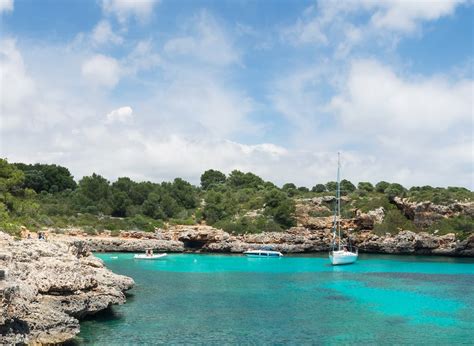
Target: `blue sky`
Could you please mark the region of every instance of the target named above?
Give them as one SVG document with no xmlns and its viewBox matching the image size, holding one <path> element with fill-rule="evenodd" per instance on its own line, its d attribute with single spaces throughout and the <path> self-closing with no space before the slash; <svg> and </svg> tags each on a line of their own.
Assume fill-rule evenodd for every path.
<svg viewBox="0 0 474 346">
<path fill-rule="evenodd" d="M 357 0 L 335 1 L 233 1 L 27 0 L 0 0 L 1 37 L 0 56 L 1 90 L 0 155 L 12 161 L 57 163 L 69 167 L 76 178 L 96 172 L 112 180 L 120 176 L 130 176 L 138 180 L 165 181 L 179 176 L 196 183 L 204 169 L 252 171 L 279 184 L 289 182 L 309 186 L 334 179 L 336 152 L 342 151 L 344 177 L 356 182 L 388 180 L 406 185 L 473 186 L 473 27 L 474 5 L 469 1 L 454 0 L 436 1 Z"/>
</svg>

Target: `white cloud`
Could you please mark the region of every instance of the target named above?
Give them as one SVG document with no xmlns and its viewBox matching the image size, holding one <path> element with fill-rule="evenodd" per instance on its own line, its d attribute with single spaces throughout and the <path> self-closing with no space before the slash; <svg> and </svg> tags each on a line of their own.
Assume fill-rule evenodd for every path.
<svg viewBox="0 0 474 346">
<path fill-rule="evenodd" d="M 159 3 L 159 0 L 102 0 L 102 7 L 105 13 L 111 14 L 116 16 L 120 23 L 125 24 L 131 16 L 141 21 L 145 21 L 151 16 L 154 6 Z"/>
<path fill-rule="evenodd" d="M 376 182 L 381 180 L 396 181 L 406 185 L 457 185 L 473 187 L 472 169 L 474 114 L 472 97 L 474 89 L 474 80 L 446 75 L 421 76 L 402 73 L 375 60 L 354 60 L 347 71 L 340 65 L 317 63 L 312 66 L 291 71 L 272 82 L 271 97 L 275 110 L 284 116 L 295 129 L 287 138 L 287 144 L 296 149 L 289 150 L 292 155 L 300 156 L 300 160 L 308 160 L 310 156 L 299 153 L 298 148 L 328 154 L 353 147 L 344 160 L 350 160 L 346 171 L 351 180 Z M 328 80 L 335 93 L 328 102 L 325 94 Z M 309 174 L 306 163 L 302 163 L 301 170 Z M 333 81 L 329 80 L 334 75 L 341 75 Z"/>
<path fill-rule="evenodd" d="M 279 144 L 251 136 L 260 131 L 259 124 L 251 118 L 260 108 L 274 116 L 265 105 L 261 105 L 235 84 L 228 72 L 229 65 L 239 62 L 240 57 L 228 35 L 216 21 L 205 19 L 203 27 L 211 30 L 199 29 L 202 12 L 178 38 L 189 39 L 196 51 L 170 44 L 161 56 L 150 39 L 121 46 L 123 57 L 116 59 L 102 55 L 90 56 L 90 49 L 53 49 L 44 46 L 41 55 L 31 45 L 22 53 L 12 40 L 0 44 L 1 97 L 0 156 L 14 161 L 58 163 L 70 167 L 77 178 L 95 171 L 111 179 L 125 175 L 135 178 L 159 181 L 180 176 L 197 183 L 202 172 L 212 167 L 228 173 L 234 169 L 254 172 L 277 183 L 293 182 L 310 187 L 316 183 L 335 179 L 335 152 L 343 149 L 344 176 L 355 182 L 362 180 L 376 182 L 380 180 L 398 181 L 404 184 L 459 185 L 472 186 L 472 109 L 472 80 L 453 80 L 445 76 L 412 76 L 397 72 L 392 68 L 372 60 L 356 60 L 347 73 L 342 65 L 322 60 L 308 68 L 300 68 L 297 72 L 277 71 L 281 79 L 272 85 L 272 99 L 276 109 L 295 125 L 296 130 L 288 131 L 290 137 L 300 137 L 299 143 L 288 137 Z M 120 88 L 120 100 L 112 93 L 99 93 L 87 83 L 82 83 L 81 75 L 94 86 L 112 88 L 125 76 L 134 92 Z M 357 27 L 345 26 L 347 36 L 357 44 L 366 34 Z M 340 88 L 328 107 L 324 107 L 331 92 L 321 95 L 327 83 Z M 340 75 L 345 78 L 337 83 L 331 80 Z M 280 130 L 282 126 L 277 119 L 273 124 Z M 218 51 L 222 46 L 229 50 L 224 54 Z M 331 121 L 330 114 L 335 114 L 336 124 Z M 218 52 L 217 58 L 210 56 L 214 51 Z M 253 144 L 246 143 L 242 138 L 249 139 Z"/>
<path fill-rule="evenodd" d="M 416 33 L 424 22 L 433 21 L 453 14 L 459 5 L 466 2 L 465 0 L 440 0 L 426 1 L 384 0 L 379 1 L 369 0 L 347 0 L 345 1 L 319 1 L 316 6 L 308 7 L 294 24 L 286 28 L 282 32 L 283 39 L 293 44 L 329 45 L 336 48 L 336 56 L 341 57 L 346 56 L 354 46 L 368 42 L 372 42 L 375 38 L 382 37 L 382 42 L 390 47 L 397 43 L 401 36 Z"/>
<path fill-rule="evenodd" d="M 47 56 L 43 55 L 42 51 L 29 46 L 27 51 L 38 66 L 38 69 L 32 68 L 25 60 L 15 41 L 11 39 L 5 39 L 0 42 L 0 129 L 3 146 L 8 141 L 6 136 L 11 135 L 15 144 L 17 140 L 27 142 L 29 138 L 35 138 L 35 133 L 44 137 L 44 133 L 55 126 L 59 132 L 64 123 L 75 127 L 81 120 L 94 115 L 92 108 L 98 107 L 96 101 L 87 89 L 80 89 L 71 87 L 72 81 L 80 80 L 75 75 L 71 75 L 63 65 L 71 66 L 68 54 L 64 49 L 60 50 L 52 47 L 43 50 Z M 51 63 L 51 56 L 62 56 L 61 62 Z M 36 147 L 34 143 L 30 147 L 33 153 Z M 88 103 L 84 103 L 84 99 L 88 99 Z M 45 138 L 38 138 L 40 142 Z M 42 74 L 43 78 L 37 76 Z"/>
<path fill-rule="evenodd" d="M 21 118 L 15 114 L 16 110 L 25 108 L 36 89 L 34 81 L 28 76 L 21 53 L 16 49 L 16 42 L 11 39 L 5 39 L 0 42 L 0 107 L 2 116 L 0 123 L 0 127 L 8 129 L 15 127 L 21 124 Z"/>
<path fill-rule="evenodd" d="M 151 40 L 142 40 L 137 43 L 134 48 L 122 62 L 122 69 L 126 74 L 134 75 L 141 71 L 147 71 L 152 69 L 162 64 L 162 60 L 159 54 L 153 49 L 153 45 Z"/>
<path fill-rule="evenodd" d="M 106 115 L 107 121 L 109 123 L 118 122 L 125 123 L 131 120 L 133 116 L 133 111 L 131 107 L 129 106 L 125 106 L 119 108 L 112 111 Z"/>
<path fill-rule="evenodd" d="M 321 82 L 322 72 L 320 68 L 309 68 L 305 69 L 293 71 L 288 75 L 279 77 L 276 82 L 272 83 L 272 93 L 271 97 L 275 108 L 278 112 L 282 114 L 291 122 L 296 125 L 301 129 L 307 128 L 314 121 L 319 109 L 321 109 L 321 102 L 318 91 L 315 87 Z"/>
<path fill-rule="evenodd" d="M 192 56 L 204 62 L 217 65 L 226 65 L 238 63 L 240 58 L 239 54 L 233 46 L 230 38 L 212 15 L 205 11 L 201 11 L 189 24 L 189 34 L 171 39 L 167 41 L 164 47 L 164 51 L 171 56 Z"/>
<path fill-rule="evenodd" d="M 93 43 L 97 45 L 108 44 L 108 43 L 117 44 L 123 44 L 123 38 L 113 32 L 110 24 L 108 21 L 102 20 L 96 26 L 93 30 L 91 37 Z"/>
<path fill-rule="evenodd" d="M 472 80 L 463 80 L 452 82 L 443 77 L 417 78 L 404 78 L 396 75 L 390 68 L 372 60 L 361 60 L 353 63 L 347 82 L 346 87 L 342 94 L 332 99 L 332 106 L 345 126 L 354 129 L 364 129 L 364 133 L 371 133 L 408 131 L 413 134 L 419 131 L 434 133 L 444 132 L 452 126 L 471 122 L 473 114 L 472 101 L 472 93 L 474 89 L 474 84 Z"/>
<path fill-rule="evenodd" d="M 240 133 L 254 133 L 257 129 L 257 125 L 249 122 L 248 118 L 254 110 L 253 100 L 244 93 L 225 85 L 216 77 L 210 74 L 174 67 L 174 71 L 166 71 L 166 83 L 157 87 L 157 91 L 146 105 L 144 112 L 153 116 L 153 121 L 159 121 L 162 127 L 167 127 L 169 131 L 176 131 L 190 133 L 197 132 L 218 137 L 223 137 Z"/>
<path fill-rule="evenodd" d="M 424 21 L 436 20 L 444 16 L 452 15 L 456 7 L 466 1 L 460 0 L 447 0 L 423 1 L 386 0 L 377 2 L 368 0 L 364 0 L 364 7 L 376 9 L 371 18 L 371 24 L 376 28 L 380 28 L 403 32 L 412 32 L 417 28 L 418 24 Z"/>
<path fill-rule="evenodd" d="M 117 60 L 111 57 L 106 56 L 98 54 L 100 55 L 95 55 L 90 58 L 83 63 L 81 71 L 84 78 L 93 85 L 99 87 L 113 88 L 118 82 L 120 78 L 120 73 L 121 73 L 119 64 Z"/>
<path fill-rule="evenodd" d="M 12 12 L 14 8 L 14 0 L 0 0 L 0 14 L 4 12 Z"/>
</svg>

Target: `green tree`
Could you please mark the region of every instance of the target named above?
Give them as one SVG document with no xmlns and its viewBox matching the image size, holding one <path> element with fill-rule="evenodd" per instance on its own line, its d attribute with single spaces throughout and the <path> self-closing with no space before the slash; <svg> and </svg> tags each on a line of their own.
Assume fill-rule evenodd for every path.
<svg viewBox="0 0 474 346">
<path fill-rule="evenodd" d="M 292 197 L 298 194 L 298 191 L 295 184 L 291 183 L 287 183 L 282 186 L 282 190 L 286 192 L 288 196 Z"/>
<path fill-rule="evenodd" d="M 127 213 L 127 208 L 131 205 L 131 201 L 128 196 L 126 192 L 115 189 L 113 189 L 111 195 L 110 206 L 112 210 L 112 216 L 121 217 L 125 217 Z"/>
<path fill-rule="evenodd" d="M 386 189 L 390 186 L 390 183 L 389 183 L 385 181 L 380 181 L 375 185 L 375 189 L 377 192 L 384 193 Z"/>
<path fill-rule="evenodd" d="M 394 198 L 395 196 L 399 196 L 399 197 L 403 196 L 406 190 L 401 184 L 395 183 L 391 183 L 385 190 L 385 194 L 390 198 Z"/>
<path fill-rule="evenodd" d="M 329 181 L 331 182 L 326 183 L 326 187 L 327 191 L 332 192 L 332 191 L 336 191 L 337 187 L 337 182 L 333 181 Z"/>
<path fill-rule="evenodd" d="M 167 218 L 177 217 L 178 215 L 182 210 L 182 206 L 180 206 L 178 202 L 170 195 L 167 193 L 163 193 L 161 196 L 161 208 Z"/>
<path fill-rule="evenodd" d="M 325 192 L 326 190 L 326 186 L 323 184 L 316 184 L 316 185 L 312 187 L 311 191 L 314 192 L 318 193 Z"/>
<path fill-rule="evenodd" d="M 142 205 L 148 197 L 149 194 L 156 189 L 157 184 L 156 184 L 149 182 L 141 182 L 139 183 L 135 183 L 133 184 L 129 193 L 129 197 L 131 198 L 133 204 L 138 205 Z"/>
<path fill-rule="evenodd" d="M 88 199 L 92 201 L 96 202 L 107 199 L 109 195 L 109 187 L 110 189 L 109 183 L 105 178 L 93 172 L 92 176 L 86 176 L 82 178 L 79 182 L 79 193 Z"/>
<path fill-rule="evenodd" d="M 364 191 L 370 192 L 374 191 L 374 186 L 369 182 L 359 182 L 357 188 Z"/>
<path fill-rule="evenodd" d="M 21 163 L 17 163 L 14 165 L 25 173 L 25 179 L 24 184 L 25 188 L 30 188 L 34 190 L 38 193 L 44 191 L 55 193 L 68 189 L 72 190 L 76 188 L 76 183 L 69 170 L 65 167 L 53 164 L 39 164 L 29 165 Z"/>
<path fill-rule="evenodd" d="M 143 214 L 150 217 L 154 219 L 164 219 L 167 217 L 161 207 L 162 197 L 156 192 L 151 192 L 145 201 L 142 206 L 142 210 Z"/>
<path fill-rule="evenodd" d="M 0 193 L 7 193 L 17 194 L 21 192 L 25 177 L 24 173 L 13 165 L 8 163 L 6 159 L 0 159 Z"/>
<path fill-rule="evenodd" d="M 275 189 L 268 191 L 265 195 L 265 213 L 272 216 L 275 221 L 286 228 L 294 226 L 296 224 L 295 213 L 295 205 L 293 200 L 288 197 L 286 193 Z"/>
<path fill-rule="evenodd" d="M 257 189 L 259 186 L 263 186 L 265 182 L 261 178 L 254 174 L 249 172 L 247 174 L 237 170 L 233 170 L 230 174 L 227 180 L 227 184 L 231 187 L 236 188 L 241 188 L 245 187 Z"/>
<path fill-rule="evenodd" d="M 169 187 L 170 187 L 169 191 L 171 195 L 180 206 L 186 209 L 191 209 L 196 207 L 197 203 L 197 192 L 195 188 L 189 183 L 180 178 L 176 178 L 173 182 Z"/>
<path fill-rule="evenodd" d="M 216 170 L 211 169 L 206 171 L 201 175 L 200 180 L 202 189 L 206 190 L 220 184 L 224 184 L 226 182 L 226 178 L 225 174 L 217 170 Z"/>
<path fill-rule="evenodd" d="M 348 193 L 354 192 L 356 188 L 354 184 L 348 180 L 344 179 L 340 182 L 340 187 L 341 191 L 342 191 L 347 194 Z"/>
<path fill-rule="evenodd" d="M 203 211 L 203 215 L 206 219 L 207 223 L 211 225 L 219 221 L 230 218 L 235 215 L 236 211 L 237 204 L 232 195 L 229 191 L 225 192 L 210 190 L 206 195 L 205 199 L 205 203 Z"/>
<path fill-rule="evenodd" d="M 297 188 L 295 184 L 291 183 L 286 183 L 282 186 L 282 190 L 285 191 L 292 190 L 296 190 Z"/>
<path fill-rule="evenodd" d="M 130 178 L 126 177 L 119 177 L 113 184 L 112 182 L 112 186 L 111 186 L 113 190 L 117 190 L 123 192 L 124 192 L 128 195 L 131 195 L 137 183 L 131 180 Z"/>
</svg>

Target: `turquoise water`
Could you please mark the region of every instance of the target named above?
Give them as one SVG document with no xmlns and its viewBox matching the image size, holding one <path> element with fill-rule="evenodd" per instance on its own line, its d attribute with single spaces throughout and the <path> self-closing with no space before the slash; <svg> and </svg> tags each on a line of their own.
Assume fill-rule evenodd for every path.
<svg viewBox="0 0 474 346">
<path fill-rule="evenodd" d="M 134 260 L 132 254 L 110 254 L 98 254 L 112 271 L 135 278 L 136 286 L 130 293 L 127 303 L 82 323 L 77 343 L 102 345 L 151 344 L 323 344 L 474 344 L 474 259 L 460 259 L 433 257 L 362 255 L 355 265 L 330 267 L 327 257 L 288 256 L 281 258 L 248 258 L 243 256 L 174 254 L 163 260 L 151 261 Z"/>
</svg>

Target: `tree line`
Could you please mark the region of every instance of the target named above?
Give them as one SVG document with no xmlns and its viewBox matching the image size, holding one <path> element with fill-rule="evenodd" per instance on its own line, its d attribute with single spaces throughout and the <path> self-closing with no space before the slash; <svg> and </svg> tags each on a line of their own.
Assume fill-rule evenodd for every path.
<svg viewBox="0 0 474 346">
<path fill-rule="evenodd" d="M 7 228 L 18 223 L 32 223 L 36 226 L 75 223 L 85 219 L 85 215 L 94 215 L 98 218 L 122 218 L 130 221 L 127 227 L 151 229 L 166 222 L 193 224 L 203 222 L 236 233 L 284 230 L 296 224 L 295 211 L 295 199 L 299 197 L 308 197 L 324 194 L 334 193 L 337 185 L 334 181 L 316 184 L 310 189 L 306 187 L 298 187 L 292 183 L 284 184 L 281 188 L 250 172 L 244 173 L 236 169 L 227 175 L 217 170 L 209 169 L 201 175 L 200 186 L 195 186 L 179 177 L 170 182 L 157 183 L 148 181 L 137 182 L 127 177 L 121 177 L 113 182 L 96 173 L 82 177 L 77 183 L 68 168 L 53 164 L 39 164 L 9 163 L 4 159 L 0 159 L 0 227 Z M 357 186 L 348 180 L 342 180 L 340 186 L 343 194 L 359 198 L 372 194 L 383 194 L 389 198 L 396 196 L 419 197 L 423 196 L 436 197 L 444 201 L 473 194 L 468 190 L 463 188 L 433 188 L 429 186 L 406 188 L 399 184 L 382 181 L 374 185 L 369 182 L 359 182 Z"/>
</svg>

